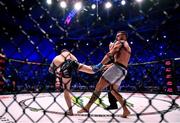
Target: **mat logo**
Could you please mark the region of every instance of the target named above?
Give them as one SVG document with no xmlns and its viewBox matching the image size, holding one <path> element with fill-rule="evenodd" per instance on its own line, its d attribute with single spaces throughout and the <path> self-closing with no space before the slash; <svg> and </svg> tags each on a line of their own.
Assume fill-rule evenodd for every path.
<svg viewBox="0 0 180 123">
<path fill-rule="evenodd" d="M 72 96 L 71 98 L 74 104 L 79 107 L 84 107 L 83 101 L 84 100 L 79 98 L 81 97 Z M 103 102 L 105 102 L 102 97 L 102 99 L 100 98 L 98 98 L 95 102 L 95 104 L 101 107 L 101 108 L 105 108 L 109 106 Z M 128 102 L 126 102 L 126 105 L 129 107 L 134 107 L 134 105 L 132 103 Z M 90 99 L 90 96 L 85 96 L 85 98 Z"/>
</svg>

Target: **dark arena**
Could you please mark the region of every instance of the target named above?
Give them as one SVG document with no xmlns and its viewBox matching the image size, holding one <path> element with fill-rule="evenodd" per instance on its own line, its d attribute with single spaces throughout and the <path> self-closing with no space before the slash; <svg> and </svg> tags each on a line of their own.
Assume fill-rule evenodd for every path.
<svg viewBox="0 0 180 123">
<path fill-rule="evenodd" d="M 0 0 L 0 123 L 97 123 L 160 123 L 180 123 L 180 20 L 180 0 Z"/>
</svg>

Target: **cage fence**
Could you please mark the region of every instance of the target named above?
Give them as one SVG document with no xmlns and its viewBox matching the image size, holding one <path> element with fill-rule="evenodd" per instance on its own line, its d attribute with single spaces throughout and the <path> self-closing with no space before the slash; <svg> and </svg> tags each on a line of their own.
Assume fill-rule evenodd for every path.
<svg viewBox="0 0 180 123">
<path fill-rule="evenodd" d="M 147 0 L 140 4 L 132 0 L 126 1 L 126 7 L 122 6 L 119 1 L 112 1 L 114 5 L 111 11 L 107 12 L 103 9 L 104 2 L 100 0 L 94 1 L 83 1 L 85 6 L 81 13 L 76 13 L 72 7 L 63 10 L 58 7 L 60 1 L 54 0 L 52 5 L 47 5 L 46 1 L 40 0 L 31 1 L 25 0 L 6 1 L 2 0 L 0 3 L 0 13 L 1 17 L 0 32 L 1 49 L 0 60 L 0 108 L 0 121 L 8 123 L 15 122 L 155 122 L 178 122 L 180 100 L 179 96 L 180 92 L 179 65 L 180 65 L 178 48 L 179 44 L 178 39 L 179 27 L 178 23 L 179 19 L 178 14 L 179 2 L 175 0 L 170 1 L 166 0 Z M 108 51 L 109 43 L 114 40 L 117 31 L 122 29 L 128 32 L 128 41 L 132 50 L 130 61 L 128 67 L 128 72 L 126 77 L 119 87 L 119 93 L 121 93 L 131 113 L 128 118 L 121 118 L 122 108 L 118 103 L 119 109 L 111 110 L 104 110 L 109 106 L 108 97 L 109 89 L 107 88 L 103 91 L 100 97 L 94 103 L 91 109 L 88 113 L 75 113 L 88 102 L 99 80 L 103 73 L 102 71 L 92 75 L 76 71 L 72 73 L 71 89 L 64 89 L 71 93 L 72 107 L 74 111 L 73 117 L 68 114 L 68 109 L 64 97 L 64 90 L 57 88 L 56 84 L 55 77 L 49 73 L 48 69 L 53 58 L 60 53 L 60 50 L 66 48 L 72 52 L 77 58 L 79 62 L 89 65 L 94 65 L 101 61 Z M 96 12 L 92 11 L 90 5 L 94 2 L 99 6 Z M 76 2 L 68 1 L 68 5 L 72 6 Z"/>
</svg>

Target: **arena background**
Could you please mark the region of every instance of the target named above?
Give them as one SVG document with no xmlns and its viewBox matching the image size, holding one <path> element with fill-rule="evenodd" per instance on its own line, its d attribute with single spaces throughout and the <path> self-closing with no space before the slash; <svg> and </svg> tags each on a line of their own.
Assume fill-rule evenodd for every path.
<svg viewBox="0 0 180 123">
<path fill-rule="evenodd" d="M 64 9 L 60 7 L 61 0 L 0 0 L 0 34 L 1 62 L 0 95 L 15 95 L 27 93 L 27 94 L 40 93 L 50 93 L 57 92 L 55 86 L 53 77 L 48 71 L 49 65 L 54 57 L 59 54 L 61 50 L 65 48 L 68 49 L 78 58 L 79 62 L 89 65 L 93 65 L 99 63 L 107 52 L 109 43 L 114 41 L 117 31 L 122 30 L 126 31 L 128 34 L 128 41 L 132 49 L 132 55 L 129 63 L 128 74 L 126 78 L 122 83 L 120 89 L 119 87 L 120 92 L 132 93 L 131 97 L 135 93 L 142 93 L 180 95 L 180 63 L 179 59 L 180 55 L 179 49 L 180 45 L 179 41 L 180 37 L 180 21 L 179 6 L 180 2 L 177 0 L 143 0 L 142 2 L 138 2 L 135 0 L 125 0 L 126 4 L 122 5 L 122 0 L 110 0 L 113 6 L 109 9 L 105 9 L 104 4 L 108 1 L 100 0 L 86 0 L 82 1 L 83 5 L 82 9 L 77 11 L 72 7 L 78 0 L 66 0 L 67 4 L 67 8 Z M 73 92 L 82 92 L 93 91 L 98 80 L 101 75 L 100 72 L 94 75 L 91 75 L 79 72 L 74 72 L 73 77 L 73 81 L 71 87 Z M 1 114 L 0 118 L 4 117 L 6 113 L 10 112 L 7 107 L 1 99 L 0 104 L 7 109 Z M 96 5 L 95 9 L 90 8 L 92 4 Z M 13 122 L 19 122 L 16 118 Z M 162 116 L 162 122 L 164 119 L 163 114 Z M 49 4 L 48 5 L 48 1 L 53 3 Z M 179 95 L 178 97 L 174 99 L 179 99 Z"/>
</svg>

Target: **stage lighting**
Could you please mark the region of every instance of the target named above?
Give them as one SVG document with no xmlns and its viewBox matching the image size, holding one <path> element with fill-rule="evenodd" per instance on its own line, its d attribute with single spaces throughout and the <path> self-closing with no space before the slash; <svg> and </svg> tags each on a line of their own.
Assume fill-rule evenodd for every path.
<svg viewBox="0 0 180 123">
<path fill-rule="evenodd" d="M 95 3 L 94 5 L 93 3 L 91 6 L 92 9 L 95 9 L 96 7 Z"/>
<path fill-rule="evenodd" d="M 78 3 L 75 3 L 74 7 L 76 11 L 77 11 L 81 10 L 82 6 L 82 3 L 80 2 L 76 2 Z"/>
<path fill-rule="evenodd" d="M 52 0 L 46 0 L 47 4 L 50 5 L 52 4 Z"/>
<path fill-rule="evenodd" d="M 112 3 L 108 1 L 108 2 L 105 3 L 105 8 L 108 9 L 112 7 Z"/>
<path fill-rule="evenodd" d="M 125 2 L 127 1 L 123 0 L 121 1 L 121 5 L 125 5 L 127 3 Z"/>
<path fill-rule="evenodd" d="M 67 6 L 67 5 L 65 1 L 61 1 L 60 4 L 61 8 L 66 8 Z"/>
<path fill-rule="evenodd" d="M 136 2 L 140 2 L 139 3 L 143 1 L 144 0 L 136 0 Z"/>
</svg>

